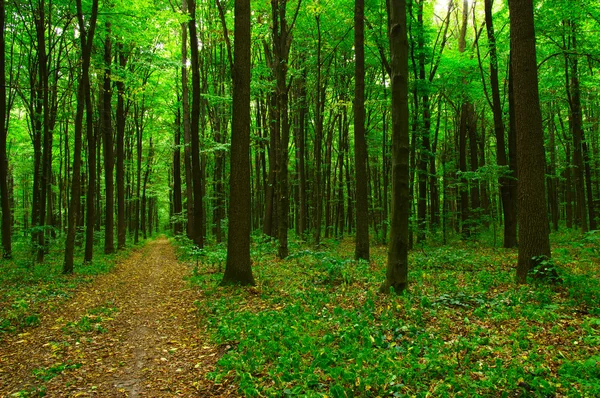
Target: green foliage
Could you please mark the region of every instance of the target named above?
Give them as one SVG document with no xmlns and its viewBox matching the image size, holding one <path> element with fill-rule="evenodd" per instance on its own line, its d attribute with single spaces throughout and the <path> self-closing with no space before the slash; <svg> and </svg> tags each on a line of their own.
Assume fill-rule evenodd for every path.
<svg viewBox="0 0 600 398">
<path fill-rule="evenodd" d="M 98 247 L 94 255 L 95 261 L 77 265 L 73 276 L 63 276 L 62 271 L 63 252 L 52 247 L 43 264 L 31 265 L 29 252 L 22 249 L 21 242 L 17 241 L 13 261 L 0 261 L 0 306 L 0 335 L 7 332 L 12 333 L 17 332 L 29 327 L 34 327 L 40 324 L 40 313 L 47 308 L 54 308 L 71 297 L 78 285 L 91 282 L 93 276 L 109 272 L 117 261 L 128 254 L 129 250 L 110 255 L 102 254 L 102 248 Z"/>
<path fill-rule="evenodd" d="M 93 332 L 100 333 L 106 332 L 106 329 L 100 324 L 104 321 L 112 320 L 111 315 L 117 311 L 117 309 L 112 302 L 107 304 L 91 309 L 77 321 L 73 322 L 67 322 L 66 326 L 63 329 L 64 332 L 70 334 L 77 334 Z"/>
<path fill-rule="evenodd" d="M 38 368 L 33 370 L 32 372 L 35 377 L 41 381 L 47 382 L 60 374 L 66 370 L 71 370 L 78 369 L 83 365 L 79 363 L 70 364 L 68 363 L 60 363 L 47 368 Z"/>
<path fill-rule="evenodd" d="M 582 391 L 589 396 L 596 396 L 600 395 L 600 356 L 595 355 L 586 360 L 576 361 L 566 361 L 560 369 L 559 374 L 567 381 L 578 384 Z"/>
<path fill-rule="evenodd" d="M 600 345 L 600 321 L 591 315 L 599 281 L 588 274 L 577 276 L 582 269 L 566 264 L 560 255 L 554 262 L 564 280 L 564 285 L 542 284 L 514 286 L 516 251 L 485 248 L 474 242 L 463 245 L 424 247 L 411 253 L 410 289 L 408 294 L 396 297 L 380 296 L 376 292 L 384 273 L 385 253 L 383 248 L 374 247 L 371 263 L 348 260 L 354 247 L 350 242 L 332 243 L 325 252 L 300 247 L 285 261 L 275 259 L 276 248 L 269 239 L 264 239 L 251 246 L 258 283 L 254 288 L 217 288 L 217 278 L 202 271 L 211 265 L 199 263 L 199 273 L 191 282 L 201 286 L 210 300 L 198 304 L 198 310 L 221 353 L 217 368 L 207 376 L 215 383 L 234 383 L 242 396 L 425 396 L 427 392 L 435 396 L 451 396 L 467 391 L 474 396 L 512 396 L 597 395 L 597 362 L 589 360 L 588 349 Z M 575 299 L 574 292 L 584 292 Z"/>
</svg>

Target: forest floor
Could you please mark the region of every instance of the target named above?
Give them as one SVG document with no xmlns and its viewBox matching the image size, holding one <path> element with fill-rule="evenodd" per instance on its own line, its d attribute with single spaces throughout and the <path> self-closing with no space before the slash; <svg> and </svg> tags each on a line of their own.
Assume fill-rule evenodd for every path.
<svg viewBox="0 0 600 398">
<path fill-rule="evenodd" d="M 208 340 L 199 326 L 198 312 L 194 304 L 199 294 L 183 279 L 190 270 L 176 259 L 173 248 L 165 238 L 160 238 L 133 252 L 130 257 L 118 264 L 112 272 L 96 277 L 93 282 L 80 287 L 73 297 L 55 309 L 40 313 L 39 327 L 23 329 L 22 333 L 5 334 L 0 342 L 0 396 L 79 396 L 118 397 L 201 396 L 226 395 L 227 391 L 217 389 L 202 376 L 212 369 L 219 349 L 208 344 Z"/>
<path fill-rule="evenodd" d="M 514 285 L 517 249 L 502 249 L 486 235 L 471 241 L 453 240 L 444 246 L 431 241 L 410 251 L 409 290 L 398 296 L 377 293 L 385 272 L 386 247 L 373 244 L 370 261 L 353 261 L 354 239 L 326 239 L 318 249 L 296 239 L 289 240 L 291 255 L 285 260 L 276 259 L 277 243 L 261 235 L 255 235 L 251 250 L 256 287 L 220 286 L 227 248 L 221 243 L 198 250 L 183 237 L 169 241 L 162 237 L 114 256 L 97 255 L 92 265 L 80 265 L 73 276 L 60 275 L 60 252 L 49 254 L 46 264 L 33 266 L 27 258 L 0 263 L 0 397 L 68 396 L 119 397 L 301 396 L 327 398 L 394 396 L 427 397 L 465 396 L 520 397 L 594 397 L 600 395 L 600 230 L 582 236 L 572 231 L 552 234 L 552 260 L 545 263 L 561 276 L 561 282 Z"/>
</svg>

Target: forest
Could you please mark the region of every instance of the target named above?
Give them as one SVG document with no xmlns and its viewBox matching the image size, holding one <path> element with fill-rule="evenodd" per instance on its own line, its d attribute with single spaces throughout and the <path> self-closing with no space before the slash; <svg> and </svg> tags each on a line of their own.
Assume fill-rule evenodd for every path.
<svg viewBox="0 0 600 398">
<path fill-rule="evenodd" d="M 600 3 L 593 0 L 151 0 L 0 0 L 0 208 L 1 218 L 0 301 L 0 396 L 23 397 L 46 396 L 265 396 L 356 397 L 500 396 L 505 397 L 600 396 L 600 113 Z"/>
</svg>

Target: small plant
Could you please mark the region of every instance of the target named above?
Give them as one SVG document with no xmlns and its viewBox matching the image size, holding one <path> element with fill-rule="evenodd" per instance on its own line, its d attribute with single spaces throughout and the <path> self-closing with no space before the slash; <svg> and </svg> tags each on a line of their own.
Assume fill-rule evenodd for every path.
<svg viewBox="0 0 600 398">
<path fill-rule="evenodd" d="M 108 306 L 101 306 L 90 310 L 76 322 L 68 322 L 63 329 L 66 333 L 72 334 L 93 332 L 102 333 L 106 332 L 107 330 L 101 323 L 107 320 L 111 320 L 110 316 L 118 310 L 114 307 Z"/>
<path fill-rule="evenodd" d="M 536 256 L 532 258 L 536 265 L 535 266 L 531 273 L 536 281 L 543 281 L 548 282 L 552 284 L 561 284 L 563 281 L 559 273 L 559 268 L 552 259 L 542 255 L 543 256 Z"/>
<path fill-rule="evenodd" d="M 51 380 L 66 370 L 78 369 L 83 365 L 79 363 L 62 363 L 46 368 L 37 368 L 32 371 L 33 375 L 38 379 L 42 381 L 47 382 Z"/>
</svg>

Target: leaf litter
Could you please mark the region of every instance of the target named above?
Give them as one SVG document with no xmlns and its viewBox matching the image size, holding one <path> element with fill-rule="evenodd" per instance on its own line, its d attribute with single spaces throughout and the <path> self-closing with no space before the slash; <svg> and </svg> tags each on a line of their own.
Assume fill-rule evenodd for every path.
<svg viewBox="0 0 600 398">
<path fill-rule="evenodd" d="M 41 314 L 39 327 L 14 335 L 8 334 L 0 346 L 0 396 L 46 396 L 101 397 L 220 396 L 231 394 L 231 387 L 206 381 L 205 374 L 213 370 L 219 347 L 209 344 L 194 304 L 199 296 L 197 288 L 190 288 L 184 279 L 189 270 L 176 260 L 173 248 L 165 238 L 159 238 L 134 253 L 111 272 L 97 277 L 94 282 L 80 289 L 71 300 L 55 310 L 47 310 Z"/>
</svg>

